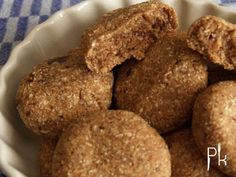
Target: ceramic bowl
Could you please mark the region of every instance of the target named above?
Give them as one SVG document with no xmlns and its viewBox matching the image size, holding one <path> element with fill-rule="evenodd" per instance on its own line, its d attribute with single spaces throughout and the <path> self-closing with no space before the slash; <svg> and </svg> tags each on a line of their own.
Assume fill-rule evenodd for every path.
<svg viewBox="0 0 236 177">
<path fill-rule="evenodd" d="M 20 119 L 16 110 L 15 97 L 18 85 L 23 76 L 31 71 L 33 66 L 34 66 L 43 60 L 66 54 L 66 52 L 79 44 L 82 32 L 100 16 L 108 11 L 133 4 L 142 2 L 144 0 L 86 0 L 70 8 L 57 12 L 45 22 L 35 27 L 29 35 L 17 46 L 13 50 L 8 61 L 0 72 L 0 169 L 9 177 L 39 177 L 38 161 L 39 138 L 26 129 Z M 215 4 L 210 0 L 163 0 L 163 2 L 168 4 L 176 10 L 180 23 L 181 28 L 185 29 L 196 19 L 204 15 L 210 14 L 218 16 L 232 22 L 236 22 L 236 13 L 227 8 L 221 7 Z"/>
</svg>

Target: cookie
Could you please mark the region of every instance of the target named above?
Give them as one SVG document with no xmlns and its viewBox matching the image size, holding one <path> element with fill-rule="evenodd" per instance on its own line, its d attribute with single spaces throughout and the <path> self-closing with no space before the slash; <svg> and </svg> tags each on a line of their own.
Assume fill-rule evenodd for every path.
<svg viewBox="0 0 236 177">
<path fill-rule="evenodd" d="M 226 175 L 225 175 L 219 171 L 211 167 L 209 171 L 207 171 L 207 161 L 202 155 L 198 148 L 197 148 L 190 129 L 184 129 L 166 136 L 165 137 L 166 142 L 169 147 L 171 158 L 172 173 L 171 177 L 226 177 Z"/>
<path fill-rule="evenodd" d="M 178 27 L 178 21 L 174 9 L 158 1 L 149 1 L 130 6 L 126 8 L 121 8 L 105 14 L 93 25 L 85 31 L 85 32 L 82 36 L 81 43 L 81 47 L 85 57 L 85 61 L 89 69 L 96 72 L 106 72 L 111 71 L 113 67 L 123 62 L 127 59 L 133 57 L 139 60 L 143 58 L 148 47 L 161 36 L 175 33 Z"/>
<path fill-rule="evenodd" d="M 117 77 L 114 88 L 115 88 L 114 94 L 116 102 L 117 108 L 131 111 L 137 113 L 158 130 L 159 133 L 165 133 L 171 131 L 180 127 L 191 119 L 191 114 L 192 108 L 195 98 L 199 92 L 207 86 L 207 68 L 205 62 L 202 60 L 200 55 L 187 47 L 185 35 L 179 35 L 177 36 L 165 37 L 156 42 L 148 51 L 144 60 L 140 61 L 131 60 L 122 65 Z"/>
<path fill-rule="evenodd" d="M 75 123 L 68 126 L 67 128 L 60 138 L 54 153 L 53 162 L 53 170 L 52 177 L 78 177 L 93 177 L 97 176 L 110 177 L 171 177 L 171 170 L 170 157 L 167 145 L 160 135 L 152 128 L 139 116 L 131 112 L 119 110 L 110 110 L 94 113 L 86 116 Z"/>
<path fill-rule="evenodd" d="M 41 145 L 39 157 L 40 171 L 41 177 L 51 177 L 52 173 L 52 162 L 54 150 L 55 150 L 58 139 L 49 139 L 43 138 L 41 142 Z"/>
<path fill-rule="evenodd" d="M 212 16 L 204 16 L 194 22 L 191 26 L 188 31 L 188 46 L 193 49 L 206 56 L 210 61 L 214 63 L 222 66 L 228 70 L 236 70 L 236 25 L 230 23 L 218 17 Z"/>
<path fill-rule="evenodd" d="M 72 119 L 78 118 L 81 115 L 91 111 L 95 111 L 107 109 L 110 105 L 112 96 L 113 76 L 113 73 L 97 74 L 92 72 L 77 58 L 72 58 L 69 56 L 51 60 L 45 61 L 34 67 L 32 72 L 24 77 L 24 78 L 21 82 L 17 91 L 17 108 L 22 119 L 28 128 L 39 135 L 50 136 L 52 137 L 58 135 L 63 127 Z"/>
<path fill-rule="evenodd" d="M 236 126 L 236 91 L 236 81 L 223 81 L 225 82 L 220 82 L 207 88 L 205 91 L 200 94 L 196 100 L 194 107 L 192 125 L 193 133 L 196 143 L 203 154 L 207 157 L 207 147 L 217 147 L 219 143 L 221 146 L 221 158 L 224 158 L 224 155 L 227 155 L 227 167 L 222 162 L 220 167 L 217 164 L 217 157 L 210 159 L 215 161 L 214 165 L 222 171 L 230 176 L 236 176 L 236 136 L 235 132 Z"/>
</svg>

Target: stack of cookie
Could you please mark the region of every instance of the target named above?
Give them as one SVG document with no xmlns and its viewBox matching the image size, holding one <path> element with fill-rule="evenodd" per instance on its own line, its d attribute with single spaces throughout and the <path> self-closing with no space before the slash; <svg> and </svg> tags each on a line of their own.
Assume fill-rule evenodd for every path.
<svg viewBox="0 0 236 177">
<path fill-rule="evenodd" d="M 115 10 L 105 14 L 93 25 L 84 32 L 79 47 L 69 52 L 67 56 L 44 61 L 32 69 L 34 70 L 22 80 L 17 91 L 17 108 L 21 118 L 28 128 L 42 137 L 40 156 L 40 168 L 42 177 L 168 177 L 193 177 L 200 176 L 205 177 L 236 176 L 236 136 L 233 131 L 236 127 L 236 82 L 231 80 L 235 79 L 236 57 L 236 26 L 216 17 L 210 16 L 203 17 L 192 24 L 187 33 L 178 31 L 178 21 L 175 11 L 170 7 L 157 1 L 149 1 L 124 8 Z M 216 146 L 221 143 L 221 153 L 228 155 L 228 166 L 217 166 L 217 159 L 213 159 L 213 164 L 208 172 L 207 167 L 207 162 L 205 158 L 208 147 Z"/>
</svg>

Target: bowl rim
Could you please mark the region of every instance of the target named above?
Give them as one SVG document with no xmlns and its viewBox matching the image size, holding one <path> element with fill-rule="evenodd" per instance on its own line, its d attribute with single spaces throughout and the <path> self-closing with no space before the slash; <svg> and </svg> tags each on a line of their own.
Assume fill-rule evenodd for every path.
<svg viewBox="0 0 236 177">
<path fill-rule="evenodd" d="M 14 67 L 16 64 L 18 56 L 19 53 L 22 52 L 22 48 L 24 48 L 24 46 L 30 45 L 30 43 L 34 40 L 37 33 L 41 29 L 53 24 L 56 19 L 60 19 L 57 17 L 63 16 L 63 14 L 67 13 L 72 10 L 75 9 L 79 9 L 88 4 L 95 2 L 96 3 L 98 3 L 102 0 L 84 0 L 86 1 L 82 1 L 75 5 L 58 11 L 50 16 L 47 20 L 42 23 L 37 25 L 30 31 L 28 35 L 26 35 L 24 39 L 19 43 L 11 50 L 10 55 L 8 59 L 5 64 L 2 65 L 0 69 L 0 86 L 1 84 L 0 91 L 0 98 L 2 97 L 7 88 L 6 77 L 8 73 L 7 71 L 10 69 L 14 69 Z M 230 12 L 236 15 L 236 12 L 232 9 L 231 8 L 218 5 L 215 0 L 199 0 L 197 1 L 193 0 L 184 0 L 187 2 L 197 4 L 201 3 L 224 12 Z M 10 175 L 10 172 L 13 167 L 9 165 L 7 161 L 2 158 L 1 157 L 3 157 L 1 154 L 5 152 L 1 151 L 0 152 L 0 166 L 1 171 L 7 175 Z M 0 118 L 7 119 L 4 115 L 3 117 L 1 105 L 0 107 Z M 0 147 L 1 149 L 1 145 L 5 143 L 0 137 Z M 178 0 L 172 0 L 175 1 L 180 1 Z"/>
<path fill-rule="evenodd" d="M 21 52 L 23 47 L 29 45 L 34 39 L 40 29 L 45 28 L 48 26 L 52 25 L 56 19 L 71 10 L 76 9 L 83 8 L 83 6 L 87 5 L 87 4 L 98 0 L 85 0 L 87 1 L 82 1 L 77 4 L 67 8 L 58 11 L 53 14 L 46 20 L 40 24 L 36 25 L 25 37 L 25 38 L 14 47 L 10 53 L 9 57 L 5 64 L 2 65 L 0 69 L 0 86 L 1 84 L 0 91 L 0 98 L 3 96 L 7 89 L 6 77 L 8 74 L 8 70 L 14 69 L 14 67 L 16 64 L 19 52 Z M 0 137 L 0 169 L 1 172 L 9 177 L 11 177 L 12 171 L 14 169 L 5 159 L 1 157 L 4 157 L 4 152 L 5 146 L 7 146 L 7 148 L 14 149 L 8 144 Z M 0 119 L 8 119 L 4 116 L 3 116 L 1 104 L 0 107 Z M 25 175 L 21 175 L 19 176 L 23 176 Z"/>
<path fill-rule="evenodd" d="M 53 14 L 45 21 L 40 24 L 36 25 L 25 37 L 22 41 L 21 41 L 12 49 L 8 58 L 8 59 L 5 64 L 2 65 L 2 68 L 0 68 L 0 85 L 1 85 L 3 78 L 4 72 L 11 64 L 17 57 L 17 53 L 21 50 L 20 49 L 26 45 L 28 45 L 34 38 L 38 31 L 42 28 L 44 28 L 50 25 L 50 23 L 53 23 L 57 17 L 62 15 L 67 12 L 76 8 L 81 7 L 92 2 L 99 2 L 99 0 L 84 0 L 75 5 L 72 6 L 58 11 Z M 209 5 L 220 10 L 225 11 L 231 12 L 236 14 L 236 11 L 226 6 L 222 6 L 217 4 L 216 1 L 212 0 L 200 0 L 196 1 L 192 0 L 184 0 L 193 3 L 204 3 L 205 5 Z M 148 0 L 144 0 L 146 1 Z M 178 0 L 174 0 L 176 1 Z M 1 108 L 0 110 L 1 112 Z"/>
</svg>

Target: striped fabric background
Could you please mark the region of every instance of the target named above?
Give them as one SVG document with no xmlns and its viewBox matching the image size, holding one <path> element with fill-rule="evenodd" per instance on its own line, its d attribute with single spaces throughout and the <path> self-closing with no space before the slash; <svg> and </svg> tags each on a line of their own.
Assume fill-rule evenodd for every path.
<svg viewBox="0 0 236 177">
<path fill-rule="evenodd" d="M 0 0 L 0 66 L 6 62 L 13 47 L 23 40 L 26 35 L 38 24 L 46 20 L 49 16 L 57 11 L 71 6 L 76 4 L 82 0 Z M 225 5 L 230 6 L 236 10 L 236 0 L 215 0 L 217 3 Z M 0 173 L 0 177 L 5 177 L 1 172 Z"/>
<path fill-rule="evenodd" d="M 217 3 L 228 7 L 236 11 L 236 0 L 215 0 Z"/>
<path fill-rule="evenodd" d="M 22 40 L 23 40 L 25 36 L 29 33 L 34 26 L 44 21 L 52 14 L 61 9 L 69 7 L 81 1 L 82 0 L 0 0 L 0 65 L 4 64 L 9 56 L 11 49 Z"/>
<path fill-rule="evenodd" d="M 224 3 L 222 4 L 231 3 L 236 3 L 236 0 L 217 0 L 219 4 L 220 3 Z"/>
</svg>

